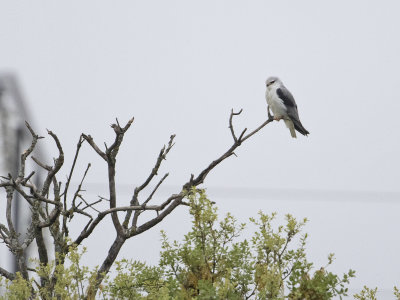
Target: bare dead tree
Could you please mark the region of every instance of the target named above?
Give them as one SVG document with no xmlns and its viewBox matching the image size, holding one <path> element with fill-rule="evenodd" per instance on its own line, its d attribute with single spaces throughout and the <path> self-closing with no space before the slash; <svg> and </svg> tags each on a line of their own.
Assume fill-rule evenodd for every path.
<svg viewBox="0 0 400 300">
<path fill-rule="evenodd" d="M 49 250 L 57 254 L 55 264 L 64 264 L 64 258 L 72 245 L 80 245 L 87 239 L 106 216 L 111 215 L 112 222 L 116 233 L 116 237 L 98 271 L 96 283 L 87 289 L 87 298 L 94 298 L 104 277 L 109 271 L 121 248 L 128 239 L 145 232 L 159 223 L 176 208 L 181 205 L 185 205 L 184 198 L 196 187 L 203 183 L 209 173 L 224 160 L 235 154 L 235 150 L 251 137 L 273 120 L 270 116 L 264 123 L 246 135 L 247 128 L 236 134 L 233 125 L 233 118 L 241 113 L 242 109 L 236 113 L 232 109 L 229 119 L 229 128 L 234 142 L 223 154 L 213 161 L 196 176 L 192 174 L 189 180 L 182 185 L 181 189 L 167 198 L 160 205 L 148 205 L 168 174 L 162 176 L 146 198 L 141 198 L 141 193 L 156 178 L 161 165 L 174 145 L 175 134 L 171 136 L 167 144 L 160 150 L 154 166 L 148 176 L 141 185 L 135 187 L 129 206 L 118 206 L 115 177 L 116 169 L 116 159 L 125 135 L 132 124 L 134 119 L 129 120 L 125 126 L 121 126 L 118 121 L 111 125 L 115 134 L 115 139 L 111 145 L 102 150 L 90 135 L 82 134 L 78 141 L 73 162 L 64 186 L 56 177 L 64 163 L 64 152 L 57 135 L 50 131 L 48 133 L 55 143 L 58 150 L 58 155 L 54 160 L 53 165 L 47 165 L 31 155 L 37 144 L 38 140 L 44 138 L 37 135 L 27 122 L 26 125 L 32 137 L 32 141 L 28 149 L 23 152 L 20 158 L 20 168 L 17 176 L 8 175 L 1 177 L 0 186 L 6 193 L 6 224 L 0 224 L 0 239 L 6 245 L 16 258 L 23 278 L 28 279 L 30 269 L 24 258 L 28 246 L 35 240 L 37 247 L 40 264 L 49 264 Z M 106 200 L 102 198 L 89 204 L 82 195 L 82 185 L 90 167 L 89 163 L 75 192 L 71 196 L 69 192 L 72 179 L 81 148 L 85 142 L 104 160 L 108 168 L 108 198 L 109 208 L 101 211 L 96 208 L 97 204 Z M 17 193 L 30 205 L 32 211 L 30 223 L 27 233 L 22 239 L 16 231 L 11 217 L 12 203 Z M 32 182 L 34 172 L 26 173 L 26 162 L 30 156 L 35 163 L 48 173 L 39 187 Z M 75 237 L 69 237 L 69 223 L 75 213 L 87 217 L 87 222 L 83 227 L 79 235 Z M 45 228 L 49 229 L 52 239 L 54 249 L 48 249 L 44 241 L 43 232 Z M 40 286 L 54 286 L 57 279 L 54 275 L 52 278 L 41 277 Z M 141 214 L 146 211 L 155 211 L 156 215 L 151 219 L 145 222 L 139 223 Z M 0 275 L 11 280 L 15 279 L 16 275 L 0 267 Z M 117 212 L 125 212 L 124 218 L 120 218 Z"/>
</svg>

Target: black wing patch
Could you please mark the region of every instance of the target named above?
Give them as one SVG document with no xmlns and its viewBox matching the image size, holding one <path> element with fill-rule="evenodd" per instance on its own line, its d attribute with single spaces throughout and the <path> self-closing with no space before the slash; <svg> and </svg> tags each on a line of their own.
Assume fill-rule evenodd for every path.
<svg viewBox="0 0 400 300">
<path fill-rule="evenodd" d="M 281 88 L 278 88 L 277 91 L 277 95 L 278 95 L 280 99 L 282 99 L 285 105 L 285 106 L 290 107 L 296 107 L 296 105 L 293 97 L 289 91 L 285 89 L 286 90 L 282 90 Z"/>
</svg>

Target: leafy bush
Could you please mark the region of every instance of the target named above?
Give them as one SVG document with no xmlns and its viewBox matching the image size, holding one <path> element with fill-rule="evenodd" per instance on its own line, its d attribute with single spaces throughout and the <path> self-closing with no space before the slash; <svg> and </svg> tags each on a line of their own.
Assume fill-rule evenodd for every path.
<svg viewBox="0 0 400 300">
<path fill-rule="evenodd" d="M 285 215 L 285 225 L 275 225 L 276 213 L 268 214 L 260 212 L 258 217 L 249 220 L 256 229 L 249 238 L 244 239 L 242 234 L 246 224 L 240 224 L 230 213 L 219 221 L 215 204 L 209 200 L 202 190 L 192 190 L 188 197 L 193 226 L 181 242 L 169 240 L 165 232 L 161 232 L 162 240 L 162 247 L 159 264 L 153 267 L 141 262 L 123 259 L 114 265 L 115 277 L 106 276 L 99 289 L 96 297 L 106 299 L 247 299 L 289 299 L 294 300 L 307 299 L 324 300 L 347 295 L 349 280 L 356 274 L 352 269 L 340 276 L 327 270 L 334 260 L 333 254 L 329 254 L 326 266 L 315 268 L 313 264 L 307 260 L 306 253 L 307 234 L 302 233 L 308 219 L 297 220 L 291 215 Z M 36 278 L 26 281 L 19 273 L 14 281 L 0 279 L 0 285 L 6 292 L 0 299 L 87 299 L 93 299 L 87 288 L 95 283 L 98 268 L 91 270 L 81 265 L 81 259 L 86 250 L 78 251 L 77 247 L 71 247 L 65 257 L 56 257 L 56 260 L 65 260 L 67 264 L 56 264 L 40 265 L 35 259 L 30 262 L 35 265 Z M 354 295 L 354 299 L 367 300 L 376 299 L 377 289 L 364 288 L 359 294 Z M 396 287 L 394 291 L 396 299 L 400 299 L 400 292 Z"/>
<path fill-rule="evenodd" d="M 330 299 L 334 297 L 347 295 L 349 279 L 354 276 L 354 271 L 350 270 L 341 277 L 325 270 L 333 261 L 333 254 L 329 255 L 327 265 L 314 271 L 313 264 L 307 261 L 305 250 L 307 235 L 300 233 L 308 220 L 297 221 L 292 215 L 286 215 L 286 225 L 274 226 L 276 214 L 268 215 L 260 212 L 258 218 L 249 220 L 258 228 L 250 239 L 238 240 L 246 224 L 238 224 L 237 220 L 230 214 L 218 222 L 217 207 L 208 199 L 203 191 L 194 191 L 189 198 L 190 212 L 192 219 L 192 230 L 184 237 L 183 242 L 169 241 L 165 232 L 162 232 L 162 248 L 160 261 L 158 267 L 149 267 L 142 263 L 124 260 L 117 265 L 118 276 L 108 283 L 108 287 L 105 291 L 107 295 L 118 298 L 135 299 L 290 299 Z"/>
</svg>

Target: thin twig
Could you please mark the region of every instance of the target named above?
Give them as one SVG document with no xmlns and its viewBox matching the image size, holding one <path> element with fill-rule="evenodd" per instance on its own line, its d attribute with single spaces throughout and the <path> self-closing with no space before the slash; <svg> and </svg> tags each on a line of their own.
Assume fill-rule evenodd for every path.
<svg viewBox="0 0 400 300">
<path fill-rule="evenodd" d="M 82 186 L 85 178 L 87 174 L 89 169 L 91 166 L 90 162 L 87 166 L 87 167 L 82 178 L 74 195 L 72 202 L 72 207 L 75 207 L 75 203 L 76 199 L 79 195 L 79 194 L 82 190 Z"/>
<path fill-rule="evenodd" d="M 87 205 L 83 208 L 81 209 L 84 210 L 88 208 L 91 208 L 97 212 L 100 213 L 100 211 L 93 207 L 95 205 L 101 202 L 102 200 L 100 199 L 90 204 L 85 200 L 82 198 L 81 198 L 84 202 Z"/>
<path fill-rule="evenodd" d="M 69 175 L 68 175 L 64 190 L 63 194 L 64 202 L 64 208 L 66 209 L 67 194 L 72 177 L 75 167 L 79 154 L 82 144 L 84 140 L 82 136 L 82 134 L 79 138 L 76 149 L 74 158 L 70 171 Z"/>
<path fill-rule="evenodd" d="M 160 185 L 162 184 L 165 179 L 165 178 L 170 174 L 166 173 L 153 190 L 152 192 L 146 200 L 141 204 L 144 208 L 143 212 L 144 211 L 147 203 L 150 201 Z M 136 210 L 132 219 L 132 227 L 136 228 L 137 226 L 138 219 L 142 211 Z M 132 203 L 131 201 L 131 205 L 138 204 L 140 203 Z M 131 216 L 130 215 L 127 214 L 127 217 Z M 134 196 L 137 197 L 137 195 Z M 128 221 L 128 218 L 127 219 Z M 125 223 L 124 224 L 125 226 Z"/>
<path fill-rule="evenodd" d="M 31 144 L 28 149 L 24 151 L 21 155 L 20 162 L 20 167 L 19 174 L 17 179 L 18 181 L 23 179 L 25 175 L 25 168 L 26 158 L 31 154 L 35 147 L 39 138 L 43 138 L 41 137 L 39 137 L 33 130 L 28 122 L 25 122 L 26 127 L 27 127 L 30 132 L 32 136 L 32 140 Z"/>
<path fill-rule="evenodd" d="M 27 181 L 29 181 L 31 177 L 35 174 L 35 171 L 32 171 L 27 177 L 22 180 L 21 184 L 24 185 L 25 185 Z"/>
<path fill-rule="evenodd" d="M 12 237 L 16 236 L 16 234 L 13 223 L 12 216 L 12 203 L 14 190 L 10 187 L 7 187 L 6 189 L 7 197 L 6 214 L 6 218 L 8 227 L 10 234 L 11 238 Z"/>
<path fill-rule="evenodd" d="M 48 193 L 50 185 L 55 175 L 61 168 L 64 162 L 64 155 L 62 147 L 60 142 L 58 138 L 52 131 L 48 130 L 48 134 L 52 137 L 55 142 L 59 152 L 59 155 L 57 159 L 55 159 L 54 167 L 49 171 L 47 176 L 45 180 L 44 179 L 43 187 L 41 193 L 42 196 L 44 196 Z"/>
<path fill-rule="evenodd" d="M 82 133 L 82 135 L 81 135 L 89 144 L 95 151 L 96 153 L 106 161 L 107 161 L 107 157 L 105 153 L 102 151 L 100 149 L 93 140 L 93 139 L 90 135 L 86 135 Z"/>
<path fill-rule="evenodd" d="M 239 112 L 235 113 L 234 112 L 232 108 L 231 111 L 231 112 L 229 120 L 229 128 L 231 132 L 233 138 L 235 142 L 237 142 L 237 138 L 234 131 L 232 120 L 234 115 L 240 115 L 243 110 L 242 108 Z"/>
<path fill-rule="evenodd" d="M 147 186 L 157 174 L 163 160 L 166 160 L 166 156 L 174 145 L 173 140 L 174 142 L 175 135 L 171 135 L 167 146 L 164 145 L 160 151 L 155 164 L 150 174 L 147 178 L 143 184 L 135 188 L 134 193 L 130 202 L 130 205 L 139 205 L 139 201 L 138 198 L 139 194 L 143 189 L 147 187 Z M 125 217 L 123 225 L 126 229 L 127 227 L 133 211 L 128 211 Z M 132 220 L 132 225 L 135 226 L 140 213 L 137 210 Z M 150 199 L 146 200 L 146 204 L 150 200 L 153 195 L 151 195 Z M 165 178 L 161 180 L 161 182 L 156 188 L 160 185 Z"/>
<path fill-rule="evenodd" d="M 168 176 L 169 174 L 170 173 L 166 173 L 161 179 L 155 187 L 152 192 L 147 199 L 143 202 L 142 206 L 146 206 L 146 205 L 152 198 L 155 193 L 159 187 Z"/>
<path fill-rule="evenodd" d="M 48 171 L 51 171 L 52 167 L 48 165 L 46 165 L 38 160 L 36 157 L 32 156 L 31 159 L 38 165 L 44 169 Z"/>
<path fill-rule="evenodd" d="M 166 156 L 174 145 L 173 141 L 175 137 L 175 135 L 171 135 L 167 147 L 165 146 L 161 149 L 155 165 L 153 168 L 151 173 L 142 185 L 137 188 L 137 193 L 138 193 L 142 190 L 150 183 L 154 176 L 156 176 L 161 165 L 162 161 L 166 159 Z"/>
</svg>

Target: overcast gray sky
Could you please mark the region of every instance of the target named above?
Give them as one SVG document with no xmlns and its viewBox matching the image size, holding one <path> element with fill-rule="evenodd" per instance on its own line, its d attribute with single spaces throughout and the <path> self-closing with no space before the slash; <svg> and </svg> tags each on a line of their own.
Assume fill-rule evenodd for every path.
<svg viewBox="0 0 400 300">
<path fill-rule="evenodd" d="M 289 132 L 282 122 L 270 124 L 250 140 L 231 158 L 216 169 L 205 182 L 211 193 L 219 188 L 225 193 L 220 202 L 223 211 L 232 211 L 244 205 L 239 199 L 228 203 L 223 200 L 238 193 L 231 188 L 258 188 L 257 201 L 251 189 L 242 197 L 251 209 L 243 218 L 253 215 L 259 208 L 268 211 L 274 207 L 284 213 L 293 209 L 311 218 L 316 228 L 320 228 L 327 218 L 318 219 L 318 215 L 335 211 L 338 215 L 328 221 L 339 238 L 355 223 L 359 226 L 354 235 L 362 238 L 360 243 L 375 239 L 363 232 L 362 221 L 382 235 L 388 248 L 399 249 L 399 241 L 393 241 L 399 228 L 397 199 L 400 191 L 398 171 L 400 167 L 399 144 L 400 31 L 399 1 L 98 1 L 10 1 L 0 0 L 0 71 L 16 72 L 33 115 L 37 131 L 44 135 L 47 127 L 59 135 L 70 163 L 77 140 L 81 132 L 90 133 L 99 144 L 112 138 L 111 124 L 117 116 L 122 123 L 134 116 L 136 120 L 126 137 L 119 158 L 118 178 L 121 185 L 140 183 L 150 170 L 160 148 L 173 132 L 177 134 L 175 146 L 163 168 L 171 173 L 166 185 L 179 186 L 193 173 L 197 173 L 230 146 L 231 138 L 228 127 L 229 109 L 245 109 L 236 122 L 238 128 L 255 128 L 267 118 L 264 81 L 269 75 L 279 76 L 295 97 L 303 125 L 311 132 L 310 136 L 291 139 Z M 322 201 L 301 205 L 285 200 L 264 204 L 271 196 L 260 197 L 267 189 L 278 190 L 279 195 L 296 199 L 298 190 L 347 191 L 361 191 L 373 196 L 378 206 L 363 203 L 360 194 L 347 213 L 343 212 L 344 202 L 330 209 L 324 193 L 318 194 Z M 346 244 L 355 236 L 349 236 L 332 244 L 334 252 L 344 251 L 340 258 L 344 266 L 366 268 L 358 284 L 375 281 L 365 273 L 374 258 L 385 254 L 369 249 L 364 262 L 351 266 L 357 254 L 345 255 Z M 106 182 L 105 168 L 88 148 L 82 154 L 82 165 L 91 160 L 95 168 L 87 180 L 94 185 Z M 382 284 L 389 288 L 394 284 L 394 277 L 399 278 L 399 262 L 389 255 L 384 268 L 376 261 L 374 272 L 389 274 Z M 48 155 L 55 155 L 55 147 L 46 145 Z M 365 206 L 370 207 L 371 216 L 362 213 Z M 386 205 L 385 195 L 393 201 Z M 321 231 L 321 238 L 330 234 Z M 368 223 L 376 217 L 375 224 Z"/>
</svg>

